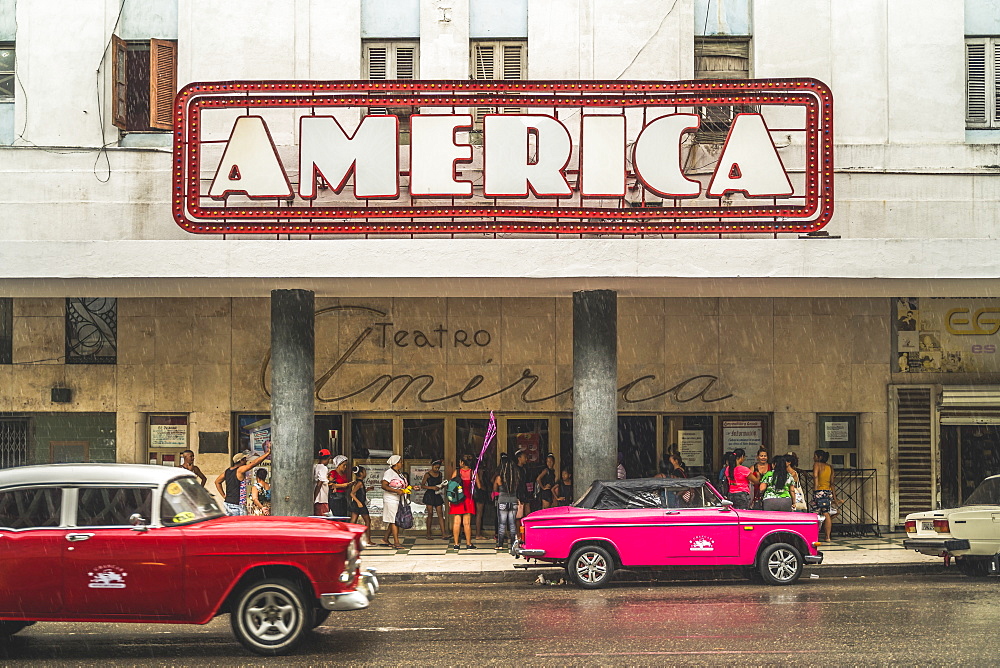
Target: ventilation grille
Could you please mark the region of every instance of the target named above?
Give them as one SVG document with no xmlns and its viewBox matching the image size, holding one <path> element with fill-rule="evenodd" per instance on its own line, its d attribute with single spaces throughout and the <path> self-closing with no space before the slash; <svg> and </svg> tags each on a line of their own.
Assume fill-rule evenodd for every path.
<svg viewBox="0 0 1000 668">
<path fill-rule="evenodd" d="M 932 427 L 932 413 L 931 390 L 927 388 L 911 388 L 897 387 L 897 434 L 898 498 L 900 519 L 909 513 L 924 511 L 933 508 Z"/>
</svg>

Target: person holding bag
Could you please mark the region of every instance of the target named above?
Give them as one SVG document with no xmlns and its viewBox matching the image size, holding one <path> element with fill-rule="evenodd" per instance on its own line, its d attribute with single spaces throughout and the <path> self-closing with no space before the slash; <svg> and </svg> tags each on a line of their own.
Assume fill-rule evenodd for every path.
<svg viewBox="0 0 1000 668">
<path fill-rule="evenodd" d="M 399 543 L 399 527 L 397 523 L 397 516 L 408 486 L 406 479 L 401 472 L 403 467 L 402 458 L 398 455 L 393 455 L 386 460 L 390 468 L 385 471 L 381 483 L 383 494 L 383 506 L 382 519 L 386 526 L 386 531 L 384 539 L 379 545 L 399 549 L 403 546 Z M 391 534 L 394 543 L 388 542 Z"/>
</svg>

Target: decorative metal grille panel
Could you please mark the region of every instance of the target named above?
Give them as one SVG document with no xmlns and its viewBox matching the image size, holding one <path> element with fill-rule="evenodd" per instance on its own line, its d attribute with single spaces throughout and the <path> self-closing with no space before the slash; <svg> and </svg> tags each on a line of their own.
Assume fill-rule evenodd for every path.
<svg viewBox="0 0 1000 668">
<path fill-rule="evenodd" d="M 66 298 L 66 362 L 70 364 L 115 364 L 117 356 L 117 303 L 115 298 Z"/>
<path fill-rule="evenodd" d="M 9 468 L 28 464 L 28 419 L 0 419 L 0 468 Z"/>
</svg>

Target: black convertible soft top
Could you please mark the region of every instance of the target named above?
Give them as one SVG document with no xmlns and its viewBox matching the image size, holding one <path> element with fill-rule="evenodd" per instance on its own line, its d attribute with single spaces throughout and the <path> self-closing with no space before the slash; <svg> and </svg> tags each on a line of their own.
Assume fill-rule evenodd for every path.
<svg viewBox="0 0 1000 668">
<path fill-rule="evenodd" d="M 578 508 L 597 509 L 599 499 L 601 508 L 607 507 L 609 501 L 615 500 L 614 506 L 627 507 L 657 507 L 661 489 L 673 491 L 702 488 L 707 482 L 706 477 L 693 477 L 691 478 L 649 478 L 606 481 L 594 481 L 586 495 L 575 504 Z"/>
</svg>

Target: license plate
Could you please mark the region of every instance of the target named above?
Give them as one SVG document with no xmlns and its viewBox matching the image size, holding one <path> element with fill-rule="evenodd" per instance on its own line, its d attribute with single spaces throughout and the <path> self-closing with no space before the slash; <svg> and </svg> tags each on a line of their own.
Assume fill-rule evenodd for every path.
<svg viewBox="0 0 1000 668">
<path fill-rule="evenodd" d="M 933 521 L 922 521 L 921 524 L 921 531 L 933 531 L 934 529 Z"/>
</svg>

